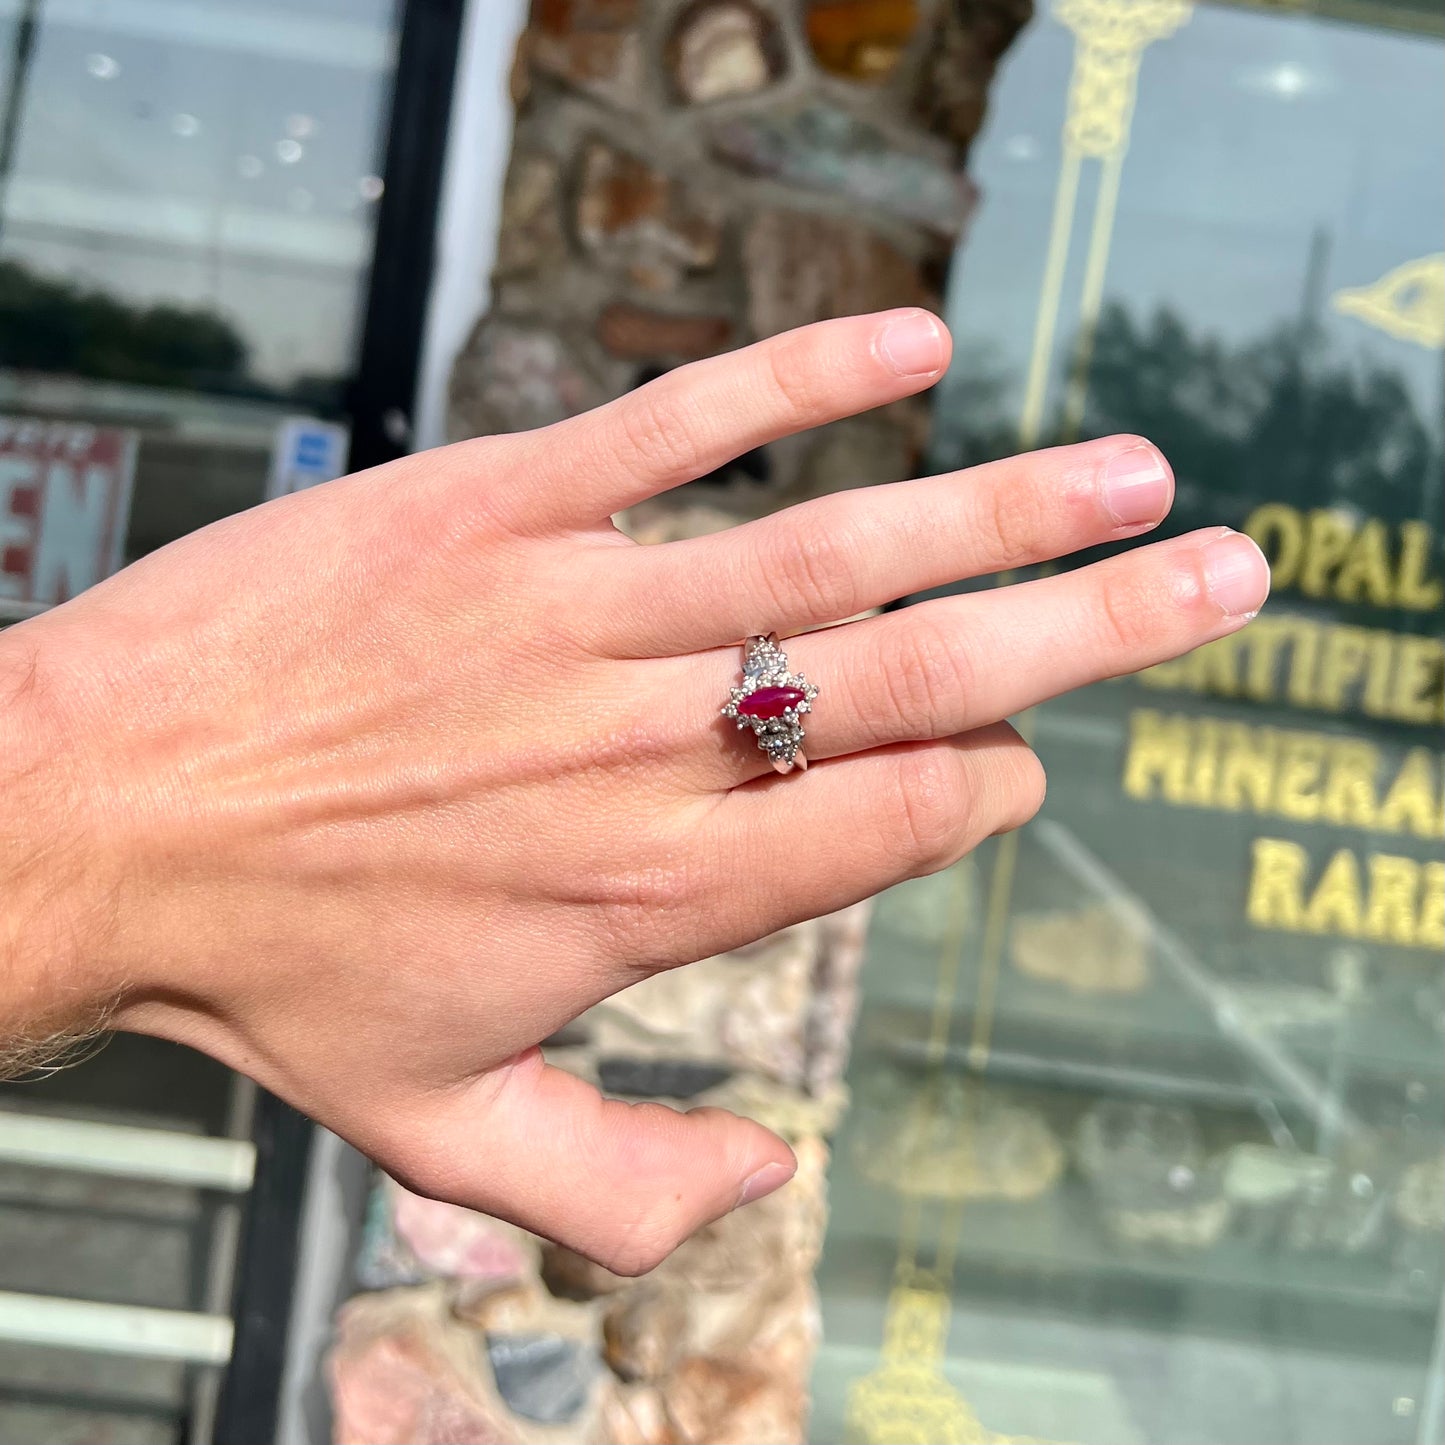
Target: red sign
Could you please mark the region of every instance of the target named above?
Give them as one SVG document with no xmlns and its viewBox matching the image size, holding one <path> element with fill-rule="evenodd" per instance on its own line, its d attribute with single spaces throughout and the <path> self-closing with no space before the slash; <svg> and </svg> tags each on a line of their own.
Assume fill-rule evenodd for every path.
<svg viewBox="0 0 1445 1445">
<path fill-rule="evenodd" d="M 0 599 L 53 606 L 67 600 L 119 569 L 130 507 L 137 441 L 136 434 L 128 430 L 0 416 Z"/>
</svg>

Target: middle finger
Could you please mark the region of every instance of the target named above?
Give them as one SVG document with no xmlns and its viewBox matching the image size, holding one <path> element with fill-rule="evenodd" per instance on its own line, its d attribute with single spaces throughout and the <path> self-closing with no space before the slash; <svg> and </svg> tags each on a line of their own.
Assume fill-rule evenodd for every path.
<svg viewBox="0 0 1445 1445">
<path fill-rule="evenodd" d="M 737 637 L 776 630 L 781 636 L 841 620 L 898 598 L 964 579 L 1036 563 L 1151 530 L 1167 513 L 1173 498 L 1173 475 L 1159 450 L 1137 436 L 1115 436 L 980 465 L 966 471 L 827 495 L 715 535 L 608 554 L 609 566 L 622 572 L 609 581 L 610 604 L 602 621 L 604 649 L 617 656 L 660 657 L 715 647 Z"/>
</svg>

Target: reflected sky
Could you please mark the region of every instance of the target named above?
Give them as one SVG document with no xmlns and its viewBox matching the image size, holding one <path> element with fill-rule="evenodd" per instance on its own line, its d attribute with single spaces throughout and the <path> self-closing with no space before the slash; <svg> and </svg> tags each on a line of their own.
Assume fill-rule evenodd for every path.
<svg viewBox="0 0 1445 1445">
<path fill-rule="evenodd" d="M 394 33 L 394 0 L 296 0 L 287 6 L 230 0 L 46 0 L 0 242 L 0 254 L 143 301 L 172 300 L 218 310 L 245 334 L 256 375 L 272 383 L 345 369 L 354 346 L 361 280 L 369 254 Z M 1167 303 L 1193 328 L 1239 343 L 1312 309 L 1338 353 L 1367 355 L 1405 375 L 1425 417 L 1439 413 L 1440 353 L 1399 342 L 1329 309 L 1332 292 L 1371 283 L 1398 264 L 1441 248 L 1445 97 L 1439 41 L 1314 18 L 1200 5 L 1180 32 L 1146 50 L 1105 291 L 1140 314 Z M 1017 416 L 1043 268 L 1074 42 L 1071 32 L 1042 12 L 1005 57 L 971 166 L 984 197 L 956 269 L 948 307 L 963 367 L 985 360 L 1007 374 L 1004 409 Z M 1086 164 L 1058 338 L 1061 349 L 1072 333 L 1098 164 Z M 21 0 L 0 0 L 0 56 L 8 56 Z M 1321 262 L 1315 294 L 1305 294 L 1313 246 Z"/>
<path fill-rule="evenodd" d="M 1324 327 L 1332 353 L 1367 358 L 1404 374 L 1421 414 L 1439 426 L 1441 353 L 1399 341 L 1331 309 L 1329 298 L 1340 289 L 1371 284 L 1400 264 L 1441 250 L 1445 221 L 1445 46 L 1436 40 L 1311 17 L 1200 5 L 1179 32 L 1145 51 L 1104 294 L 1142 316 L 1166 304 L 1195 330 L 1238 345 L 1308 313 Z M 954 268 L 948 306 L 960 368 L 989 364 L 1005 374 L 1005 414 L 1019 415 L 1061 153 L 1061 130 L 1074 49 L 1073 34 L 1041 10 L 1001 65 L 984 133 L 975 147 L 970 167 L 983 192 L 982 204 Z M 1057 362 L 1073 333 L 1099 166 L 1089 161 L 1084 170 L 1058 335 Z M 1312 247 L 1318 255 L 1316 285 L 1308 285 Z"/>
<path fill-rule="evenodd" d="M 295 0 L 284 7 L 227 0 L 46 0 L 29 79 L 14 169 L 7 188 L 0 255 L 94 285 L 133 302 L 171 301 L 218 311 L 240 330 L 251 348 L 253 373 L 281 385 L 301 375 L 344 372 L 353 354 L 362 280 L 369 259 L 394 41 L 394 0 Z M 8 69 L 19 0 L 0 0 L 0 52 Z"/>
</svg>

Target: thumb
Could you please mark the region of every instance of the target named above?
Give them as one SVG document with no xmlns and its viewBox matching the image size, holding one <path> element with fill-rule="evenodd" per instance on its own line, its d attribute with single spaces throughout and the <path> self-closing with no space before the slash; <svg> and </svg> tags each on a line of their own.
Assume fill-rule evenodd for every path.
<svg viewBox="0 0 1445 1445">
<path fill-rule="evenodd" d="M 760 1124 L 712 1107 L 683 1112 L 656 1103 L 630 1103 L 605 1099 L 592 1084 L 545 1063 L 536 1048 L 478 1081 L 466 1095 L 453 1101 L 427 1142 L 433 1167 L 401 1172 L 407 1186 L 503 1218 L 573 1249 L 618 1274 L 635 1276 L 656 1266 L 701 1226 L 780 1187 L 794 1175 L 797 1160 L 785 1142 Z"/>
</svg>

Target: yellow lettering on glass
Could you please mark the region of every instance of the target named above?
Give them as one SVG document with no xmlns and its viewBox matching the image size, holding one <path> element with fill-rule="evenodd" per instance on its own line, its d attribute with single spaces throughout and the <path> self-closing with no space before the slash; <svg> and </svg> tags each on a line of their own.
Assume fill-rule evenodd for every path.
<svg viewBox="0 0 1445 1445">
<path fill-rule="evenodd" d="M 1370 634 L 1364 629 L 1353 627 L 1331 627 L 1325 633 L 1316 703 L 1328 711 L 1343 711 L 1347 694 L 1362 680 L 1369 652 Z"/>
<path fill-rule="evenodd" d="M 1131 741 L 1127 756 L 1123 784 L 1124 791 L 1131 797 L 1146 799 L 1153 797 L 1156 783 L 1166 799 L 1173 802 L 1183 802 L 1186 797 L 1186 784 L 1191 746 L 1191 732 L 1188 718 L 1167 717 L 1151 710 L 1137 710 L 1131 720 Z"/>
<path fill-rule="evenodd" d="M 1410 610 L 1431 611 L 1439 607 L 1445 598 L 1445 582 L 1429 577 L 1431 557 L 1431 528 L 1421 520 L 1405 521 L 1401 527 L 1401 549 L 1397 590 L 1397 604 Z"/>
<path fill-rule="evenodd" d="M 1445 800 L 1442 796 L 1439 776 L 1440 764 L 1438 755 L 1431 749 L 1419 746 L 1408 752 L 1380 806 L 1377 819 L 1378 830 L 1388 832 L 1412 832 L 1421 837 L 1433 837 L 1445 832 Z"/>
<path fill-rule="evenodd" d="M 1358 712 L 1370 717 L 1429 724 L 1445 720 L 1445 696 L 1440 683 L 1445 664 L 1445 642 L 1438 636 L 1421 636 L 1321 622 L 1285 615 L 1260 618 L 1249 628 L 1196 650 L 1186 658 L 1150 669 L 1141 678 L 1150 689 L 1227 696 L 1246 695 L 1259 702 L 1283 702 L 1299 708 L 1334 712 Z"/>
<path fill-rule="evenodd" d="M 1246 912 L 1248 920 L 1257 928 L 1291 931 L 1301 931 L 1304 919 L 1303 891 L 1308 864 L 1308 855 L 1302 846 L 1286 840 L 1258 837 L 1253 844 L 1253 859 Z"/>
<path fill-rule="evenodd" d="M 1397 647 L 1397 665 L 1390 714 L 1406 721 L 1429 723 L 1439 722 L 1445 714 L 1438 675 L 1441 664 L 1442 646 L 1440 639 L 1410 636 L 1400 638 Z"/>
<path fill-rule="evenodd" d="M 1445 796 L 1440 755 L 1423 745 L 1392 757 L 1368 740 L 1325 733 L 1250 725 L 1138 708 L 1131 713 L 1122 781 L 1123 792 L 1137 800 L 1278 816 L 1298 822 L 1319 822 L 1434 840 L 1445 834 Z"/>
<path fill-rule="evenodd" d="M 1375 746 L 1362 740 L 1341 739 L 1332 748 L 1331 763 L 1321 804 L 1320 817 L 1335 825 L 1374 829 L 1378 823 L 1376 800 L 1377 779 L 1383 758 Z"/>
<path fill-rule="evenodd" d="M 1391 562 L 1388 553 L 1388 536 L 1385 524 L 1378 519 L 1371 519 L 1361 528 L 1347 559 L 1336 578 L 1335 595 L 1344 602 L 1364 601 L 1379 606 L 1388 606 L 1395 600 Z"/>
<path fill-rule="evenodd" d="M 1282 740 L 1273 809 L 1288 818 L 1300 821 L 1311 821 L 1319 817 L 1321 806 L 1320 784 L 1326 757 L 1327 738 L 1307 733 L 1285 733 Z"/>
<path fill-rule="evenodd" d="M 1323 509 L 1312 512 L 1308 519 L 1303 561 L 1298 584 L 1299 590 L 1307 596 L 1321 598 L 1329 595 L 1332 576 L 1348 554 L 1355 531 L 1354 520 L 1341 512 Z"/>
<path fill-rule="evenodd" d="M 1445 597 L 1445 581 L 1430 574 L 1434 555 L 1431 526 L 1418 518 L 1392 524 L 1381 518 L 1359 519 L 1342 508 L 1319 508 L 1305 514 L 1283 503 L 1266 503 L 1252 511 L 1242 529 L 1257 541 L 1270 561 L 1274 591 L 1297 590 L 1306 597 L 1402 608 L 1413 611 L 1433 611 Z"/>
<path fill-rule="evenodd" d="M 1254 839 L 1246 911 L 1249 922 L 1260 929 L 1336 936 L 1379 943 L 1438 949 L 1445 945 L 1445 864 L 1386 854 L 1367 855 L 1363 876 L 1359 857 L 1349 848 L 1337 850 L 1330 858 L 1313 888 L 1308 885 L 1312 865 L 1306 848 L 1291 841 L 1266 837 Z"/>
<path fill-rule="evenodd" d="M 1277 757 L 1276 736 L 1273 730 L 1234 724 L 1229 728 L 1219 771 L 1219 787 L 1214 801 L 1216 806 L 1229 811 L 1239 811 L 1246 808 L 1259 813 L 1270 811 L 1274 794 L 1274 777 Z"/>
<path fill-rule="evenodd" d="M 1364 932 L 1372 939 L 1408 946 L 1414 944 L 1417 938 L 1416 900 L 1420 881 L 1420 865 L 1415 860 L 1391 855 L 1372 855 L 1370 859 L 1370 879 L 1368 913 L 1364 923 Z"/>
<path fill-rule="evenodd" d="M 1297 510 L 1282 503 L 1267 503 L 1257 508 L 1244 523 L 1243 529 L 1260 547 L 1270 561 L 1272 586 L 1276 590 L 1284 590 L 1294 585 L 1299 575 L 1305 552 L 1304 531 L 1301 517 Z"/>
<path fill-rule="evenodd" d="M 1305 910 L 1304 925 L 1309 932 L 1356 938 L 1362 933 L 1361 886 L 1358 862 L 1352 850 L 1340 848 L 1329 861 Z"/>
<path fill-rule="evenodd" d="M 1416 943 L 1421 946 L 1438 950 L 1445 948 L 1445 863 L 1433 861 L 1423 865 L 1422 900 L 1417 928 Z"/>
</svg>

